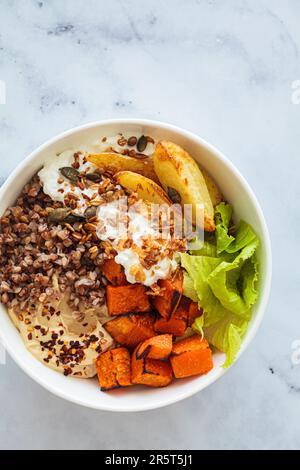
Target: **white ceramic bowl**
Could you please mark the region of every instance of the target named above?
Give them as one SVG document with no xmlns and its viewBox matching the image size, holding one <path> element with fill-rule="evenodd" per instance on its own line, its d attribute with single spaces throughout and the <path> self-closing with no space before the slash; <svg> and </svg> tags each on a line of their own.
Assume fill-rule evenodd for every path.
<svg viewBox="0 0 300 470">
<path fill-rule="evenodd" d="M 239 353 L 240 357 L 254 337 L 262 320 L 268 299 L 271 280 L 271 252 L 269 235 L 262 211 L 250 187 L 235 167 L 222 153 L 199 137 L 189 132 L 165 123 L 136 119 L 122 119 L 97 122 L 72 129 L 50 140 L 41 146 L 20 163 L 7 180 L 0 190 L 0 214 L 15 201 L 24 185 L 43 164 L 47 158 L 53 158 L 57 153 L 69 148 L 74 148 L 78 145 L 92 143 L 101 135 L 114 135 L 120 132 L 141 133 L 152 136 L 158 140 L 171 140 L 185 148 L 198 162 L 212 174 L 228 201 L 234 205 L 235 215 L 252 224 L 261 241 L 259 252 L 260 268 L 260 297 L 253 310 L 253 315 L 250 326 Z M 100 392 L 96 380 L 88 380 L 66 377 L 48 368 L 36 360 L 26 349 L 19 334 L 11 322 L 4 306 L 0 304 L 0 333 L 7 351 L 20 367 L 39 384 L 55 394 L 69 401 L 96 409 L 115 411 L 137 411 L 153 409 L 168 405 L 188 397 L 200 391 L 212 383 L 226 372 L 221 366 L 225 356 L 219 352 L 214 355 L 214 369 L 207 375 L 181 380 L 175 380 L 170 386 L 160 389 L 148 389 L 144 387 L 132 387 L 128 389 L 121 389 L 107 393 Z"/>
</svg>

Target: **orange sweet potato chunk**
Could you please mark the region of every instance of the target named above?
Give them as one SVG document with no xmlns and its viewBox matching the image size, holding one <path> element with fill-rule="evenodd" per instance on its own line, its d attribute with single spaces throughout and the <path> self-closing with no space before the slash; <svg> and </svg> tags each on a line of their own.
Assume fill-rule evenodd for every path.
<svg viewBox="0 0 300 470">
<path fill-rule="evenodd" d="M 129 351 L 125 348 L 117 348 L 113 350 L 112 349 L 113 363 L 115 367 L 116 379 L 120 386 L 127 386 L 131 385 L 131 374 L 130 359 L 130 355 Z"/>
<path fill-rule="evenodd" d="M 169 319 L 162 318 L 158 318 L 155 323 L 154 327 L 155 331 L 162 333 L 167 333 L 172 334 L 175 336 L 183 336 L 186 330 L 187 326 L 188 319 L 190 306 L 191 301 L 185 297 L 182 297 L 179 304 L 177 308 L 171 315 Z"/>
<path fill-rule="evenodd" d="M 163 318 L 169 319 L 172 314 L 176 309 L 179 303 L 182 296 L 183 286 L 183 278 L 182 271 L 178 271 L 176 275 L 173 279 L 169 279 L 163 280 L 158 281 L 159 286 L 163 289 L 162 295 L 153 298 L 153 304 L 159 313 Z"/>
<path fill-rule="evenodd" d="M 129 351 L 125 348 L 117 348 L 103 353 L 96 359 L 96 367 L 99 381 L 102 392 L 123 386 L 127 386 L 131 385 L 131 375 L 130 356 Z"/>
<path fill-rule="evenodd" d="M 107 301 L 108 313 L 112 316 L 117 315 L 121 315 L 129 313 L 138 313 L 147 312 L 151 309 L 148 295 L 146 294 L 146 290 L 143 285 L 130 284 L 122 286 L 116 286 L 108 285 L 106 291 L 107 297 Z"/>
<path fill-rule="evenodd" d="M 128 284 L 127 283 L 127 282 L 123 267 L 120 264 L 116 263 L 114 259 L 106 259 L 103 263 L 101 268 L 103 274 L 109 282 L 115 286 L 119 286 Z"/>
<path fill-rule="evenodd" d="M 162 360 L 167 359 L 170 355 L 172 351 L 172 335 L 168 334 L 161 335 L 155 336 L 147 340 L 140 344 L 136 351 L 137 359 L 145 358 L 149 359 L 153 359 Z"/>
<path fill-rule="evenodd" d="M 194 335 L 174 343 L 170 359 L 174 375 L 177 378 L 183 378 L 196 375 L 205 374 L 210 371 L 213 367 L 212 352 L 206 339 L 196 335 Z"/>
<path fill-rule="evenodd" d="M 152 387 L 163 387 L 169 385 L 172 379 L 172 370 L 169 362 L 166 362 L 154 359 L 150 359 L 146 358 L 138 359 L 136 355 L 138 347 L 133 353 L 131 363 L 132 384 L 140 384 Z"/>
<path fill-rule="evenodd" d="M 156 334 L 154 330 L 154 324 L 155 320 L 154 316 L 150 313 L 145 313 L 143 314 L 135 314 L 124 316 L 120 316 L 111 320 L 105 324 L 105 328 L 117 343 L 130 348 L 134 348 L 135 347 L 142 342 L 152 337 Z"/>
</svg>

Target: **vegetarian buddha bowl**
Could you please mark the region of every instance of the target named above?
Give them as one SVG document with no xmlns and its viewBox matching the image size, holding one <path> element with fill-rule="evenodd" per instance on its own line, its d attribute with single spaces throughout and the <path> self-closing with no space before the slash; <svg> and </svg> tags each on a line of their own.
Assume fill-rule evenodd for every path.
<svg viewBox="0 0 300 470">
<path fill-rule="evenodd" d="M 116 411 L 134 411 L 156 408 L 178 401 L 206 387 L 229 369 L 254 336 L 264 313 L 270 288 L 271 258 L 269 237 L 261 210 L 250 188 L 238 172 L 222 154 L 198 137 L 173 126 L 153 121 L 120 120 L 94 123 L 71 130 L 49 141 L 27 157 L 11 175 L 1 189 L 0 214 L 0 332 L 7 350 L 26 373 L 52 392 L 66 399 L 92 408 Z"/>
</svg>

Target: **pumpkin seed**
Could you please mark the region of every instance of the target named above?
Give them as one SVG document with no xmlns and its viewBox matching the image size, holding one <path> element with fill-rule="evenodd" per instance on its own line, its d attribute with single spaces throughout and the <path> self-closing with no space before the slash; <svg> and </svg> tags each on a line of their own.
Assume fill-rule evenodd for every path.
<svg viewBox="0 0 300 470">
<path fill-rule="evenodd" d="M 89 207 L 85 210 L 84 214 L 87 220 L 92 218 L 96 216 L 97 211 L 97 207 L 95 206 L 91 206 Z"/>
<path fill-rule="evenodd" d="M 66 223 L 72 223 L 81 222 L 85 222 L 86 219 L 85 216 L 82 216 L 78 214 L 70 213 L 71 214 L 67 215 L 63 222 Z"/>
<path fill-rule="evenodd" d="M 50 212 L 48 216 L 48 221 L 51 223 L 60 223 L 64 222 L 66 218 L 71 212 L 72 211 L 68 208 L 57 208 Z"/>
<path fill-rule="evenodd" d="M 172 202 L 176 203 L 180 203 L 181 201 L 181 197 L 179 193 L 173 188 L 172 187 L 168 187 L 167 193 Z"/>
<path fill-rule="evenodd" d="M 138 139 L 137 146 L 138 151 L 142 153 L 146 148 L 147 146 L 147 142 L 148 144 L 147 138 L 143 135 Z"/>
<path fill-rule="evenodd" d="M 63 167 L 59 169 L 59 170 L 64 177 L 75 183 L 79 180 L 80 176 L 79 171 L 72 167 Z"/>
<path fill-rule="evenodd" d="M 85 175 L 86 179 L 87 179 L 94 182 L 99 182 L 101 179 L 101 175 L 100 175 L 97 173 L 88 173 Z"/>
</svg>

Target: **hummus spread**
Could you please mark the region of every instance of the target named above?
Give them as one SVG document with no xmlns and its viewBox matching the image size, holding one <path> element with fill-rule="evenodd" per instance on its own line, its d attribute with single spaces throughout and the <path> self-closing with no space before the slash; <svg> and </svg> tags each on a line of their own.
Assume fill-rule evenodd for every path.
<svg viewBox="0 0 300 470">
<path fill-rule="evenodd" d="M 50 304 L 45 305 L 41 303 L 32 311 L 17 312 L 9 308 L 10 317 L 20 333 L 28 349 L 39 361 L 60 372 L 80 378 L 89 378 L 96 375 L 95 361 L 100 353 L 106 351 L 113 345 L 113 340 L 103 327 L 101 323 L 106 321 L 107 317 L 106 305 L 96 308 L 84 309 L 79 306 L 78 310 L 74 312 L 69 305 L 67 293 L 62 294 L 58 291 L 56 296 L 52 300 Z"/>
</svg>

